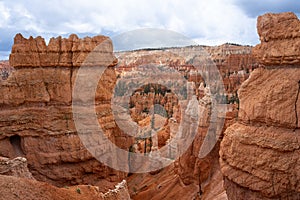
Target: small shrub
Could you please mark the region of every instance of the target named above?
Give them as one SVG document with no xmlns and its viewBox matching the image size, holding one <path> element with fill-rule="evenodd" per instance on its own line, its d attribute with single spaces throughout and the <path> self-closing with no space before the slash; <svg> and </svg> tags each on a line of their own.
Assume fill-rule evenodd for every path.
<svg viewBox="0 0 300 200">
<path fill-rule="evenodd" d="M 79 188 L 77 188 L 76 191 L 78 194 L 81 194 L 81 189 Z"/>
</svg>

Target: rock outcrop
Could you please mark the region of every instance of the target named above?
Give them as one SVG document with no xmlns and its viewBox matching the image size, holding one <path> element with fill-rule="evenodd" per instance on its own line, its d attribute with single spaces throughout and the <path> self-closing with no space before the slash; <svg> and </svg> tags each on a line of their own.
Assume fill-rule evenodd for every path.
<svg viewBox="0 0 300 200">
<path fill-rule="evenodd" d="M 0 199 L 8 199 L 12 200 L 16 199 L 47 199 L 52 200 L 63 199 L 61 200 L 70 199 L 80 199 L 87 200 L 93 199 L 102 200 L 130 200 L 129 194 L 126 181 L 124 180 L 116 185 L 114 190 L 108 190 L 106 193 L 100 192 L 99 187 L 90 185 L 64 186 L 63 188 L 59 188 L 52 185 L 44 182 L 40 182 L 35 180 L 30 172 L 27 167 L 27 162 L 26 158 L 20 157 L 15 158 L 10 160 L 9 158 L 0 157 L 0 191 L 1 195 Z"/>
<path fill-rule="evenodd" d="M 85 184 L 101 185 L 104 190 L 109 189 L 101 183 L 119 182 L 127 175 L 112 169 L 97 161 L 86 149 L 79 139 L 74 125 L 72 113 L 72 90 L 77 72 L 79 67 L 107 67 L 99 83 L 96 93 L 96 110 L 99 122 L 105 132 L 114 143 L 125 149 L 129 148 L 130 138 L 122 133 L 117 127 L 112 116 L 110 105 L 110 99 L 116 79 L 115 71 L 111 66 L 115 65 L 117 61 L 113 54 L 111 40 L 104 36 L 80 39 L 76 35 L 72 35 L 67 39 L 59 38 L 52 38 L 47 46 L 43 38 L 39 37 L 26 39 L 19 34 L 15 36 L 15 41 L 10 58 L 10 64 L 14 69 L 6 81 L 0 81 L 0 155 L 12 158 L 22 156 L 27 159 L 30 171 L 37 180 L 47 182 L 57 186 Z M 96 56 L 91 58 L 92 62 L 84 62 L 87 56 Z"/>
<path fill-rule="evenodd" d="M 300 25 L 299 21 L 293 13 L 283 13 L 279 14 L 266 14 L 258 18 L 257 28 L 260 36 L 261 44 L 257 45 L 253 50 L 254 56 L 259 60 L 260 64 L 267 67 L 257 69 L 252 72 L 248 80 L 243 83 L 238 93 L 240 100 L 239 121 L 227 129 L 221 144 L 220 153 L 220 163 L 222 172 L 225 178 L 225 186 L 229 199 L 300 199 L 300 187 L 299 183 L 300 177 L 300 142 L 300 128 L 299 124 L 300 106 L 299 94 L 300 88 L 300 67 L 299 59 L 300 55 L 299 48 L 300 39 L 299 35 Z"/>
<path fill-rule="evenodd" d="M 44 39 L 40 36 L 36 38 L 30 37 L 29 39 L 23 38 L 22 34 L 17 34 L 14 39 L 14 44 L 10 56 L 10 65 L 16 67 L 80 67 L 83 63 L 86 65 L 111 65 L 114 58 L 113 53 L 113 48 L 111 40 L 105 36 L 96 36 L 92 38 L 88 37 L 82 39 L 78 38 L 75 34 L 70 35 L 69 38 L 65 38 L 59 37 L 55 38 L 51 38 L 47 46 Z M 94 57 L 93 59 L 89 59 L 89 61 L 94 61 L 91 63 L 85 63 L 86 57 L 92 52 L 101 54 L 101 57 Z"/>
<path fill-rule="evenodd" d="M 9 176 L 0 175 L 0 191 L 1 195 L 0 199 L 19 200 L 19 199 L 26 200 L 38 199 L 57 200 L 104 200 L 108 199 L 119 200 L 130 200 L 129 194 L 125 183 L 122 182 L 124 186 L 119 189 L 114 191 L 114 198 L 106 198 L 102 196 L 106 196 L 101 192 L 97 186 L 85 185 L 79 185 L 70 187 L 66 186 L 62 188 L 59 188 L 47 183 L 41 182 L 34 180 Z M 107 192 L 110 193 L 111 191 Z"/>
<path fill-rule="evenodd" d="M 299 47 L 300 43 L 300 21 L 294 13 L 288 12 L 289 13 L 273 14 L 266 14 L 262 16 L 258 17 L 257 24 L 257 28 L 261 43 L 253 49 L 253 54 L 259 59 L 260 63 L 268 66 L 279 65 L 300 65 L 300 51 Z"/>
<path fill-rule="evenodd" d="M 18 157 L 11 160 L 8 158 L 0 157 L 0 175 L 1 175 L 13 176 L 23 178 L 34 179 L 32 175 L 27 166 L 27 159 L 22 157 Z"/>
</svg>

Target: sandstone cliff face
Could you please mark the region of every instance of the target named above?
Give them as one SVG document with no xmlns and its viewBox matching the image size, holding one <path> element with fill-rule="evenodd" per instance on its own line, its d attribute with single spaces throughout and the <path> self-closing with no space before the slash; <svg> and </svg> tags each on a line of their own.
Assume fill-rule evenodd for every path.
<svg viewBox="0 0 300 200">
<path fill-rule="evenodd" d="M 281 14 L 267 14 L 259 17 L 257 25 L 261 43 L 254 48 L 253 52 L 255 57 L 259 60 L 261 64 L 269 67 L 256 69 L 251 74 L 248 80 L 243 83 L 238 93 L 240 98 L 239 122 L 231 126 L 226 130 L 225 135 L 222 141 L 220 151 L 220 163 L 222 172 L 225 177 L 225 185 L 229 199 L 300 199 L 300 184 L 299 186 L 300 175 L 299 171 L 300 157 L 299 144 L 300 134 L 299 117 L 300 113 L 299 104 L 300 77 L 299 54 L 299 45 L 300 39 L 298 35 L 300 26 L 299 21 L 295 15 L 291 13 L 283 13 Z"/>
<path fill-rule="evenodd" d="M 47 47 L 42 37 L 25 39 L 19 34 L 15 36 L 15 41 L 10 58 L 10 64 L 15 70 L 6 80 L 0 82 L 0 155 L 13 158 L 19 156 L 23 156 L 27 158 L 29 168 L 35 178 L 59 186 L 78 184 L 101 184 L 101 182 L 120 181 L 127 174 L 116 171 L 105 166 L 92 157 L 82 144 L 77 134 L 72 117 L 72 90 L 78 67 L 82 64 L 86 57 L 97 45 L 102 44 L 95 51 L 98 57 L 92 60 L 95 62 L 84 63 L 85 67 L 93 66 L 112 66 L 116 65 L 116 59 L 113 55 L 111 41 L 106 37 L 102 36 L 80 39 L 75 35 L 71 35 L 67 40 L 60 37 L 51 39 Z M 122 148 L 127 148 L 130 141 L 116 126 L 110 110 L 110 97 L 117 77 L 112 67 L 108 67 L 104 73 L 99 83 L 96 98 L 96 111 L 98 115 L 99 121 L 106 133 L 114 142 Z"/>
<path fill-rule="evenodd" d="M 258 33 L 260 37 L 261 44 L 257 45 L 253 50 L 253 52 L 257 57 L 262 64 L 267 65 L 300 65 L 300 51 L 299 47 L 300 43 L 299 41 L 300 35 L 300 21 L 294 13 L 288 12 L 290 13 L 283 13 L 275 15 L 273 14 L 266 14 L 262 16 L 258 17 L 257 23 L 257 27 Z"/>
</svg>

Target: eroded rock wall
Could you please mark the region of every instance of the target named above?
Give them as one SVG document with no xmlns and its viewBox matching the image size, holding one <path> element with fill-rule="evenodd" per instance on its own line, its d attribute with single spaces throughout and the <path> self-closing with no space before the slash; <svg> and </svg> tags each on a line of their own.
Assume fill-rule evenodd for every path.
<svg viewBox="0 0 300 200">
<path fill-rule="evenodd" d="M 262 16 L 258 17 L 257 24 L 257 28 L 260 38 L 261 44 L 257 45 L 253 50 L 253 54 L 259 59 L 259 61 L 265 65 L 271 66 L 276 65 L 300 65 L 300 51 L 299 47 L 300 43 L 300 22 L 296 15 L 291 12 L 284 13 L 275 15 L 270 13 Z"/>
<path fill-rule="evenodd" d="M 113 67 L 117 61 L 113 54 L 112 44 L 110 39 L 104 36 L 98 36 L 90 38 L 79 39 L 76 35 L 72 35 L 68 38 L 52 38 L 48 44 L 40 37 L 27 39 L 18 33 L 15 38 L 10 60 L 10 64 L 14 69 L 6 81 L 0 81 L 0 155 L 13 158 L 19 156 L 23 156 L 27 158 L 30 171 L 37 180 L 46 181 L 58 186 L 78 184 L 100 184 L 104 179 L 108 182 L 122 180 L 126 175 L 103 165 L 92 156 L 81 143 L 74 125 L 72 111 L 72 91 L 77 71 L 80 66 L 89 67 L 107 67 L 98 85 L 96 93 L 96 110 L 99 122 L 111 140 L 121 147 L 127 149 L 130 141 L 116 126 L 110 108 L 110 97 L 116 80 L 116 76 Z M 87 56 L 95 56 L 87 62 L 83 62 Z M 89 54 L 93 49 L 94 53 Z"/>
<path fill-rule="evenodd" d="M 243 83 L 239 91 L 240 102 L 239 121 L 227 129 L 221 144 L 220 153 L 220 163 L 222 172 L 225 178 L 225 185 L 229 199 L 300 199 L 300 187 L 299 183 L 300 177 L 299 169 L 300 159 L 300 134 L 299 118 L 300 112 L 300 104 L 299 97 L 300 83 L 299 46 L 300 38 L 298 35 L 300 24 L 298 18 L 292 13 L 282 13 L 280 14 L 266 14 L 258 18 L 257 27 L 261 42 L 253 50 L 254 55 L 264 67 L 255 70 L 251 74 L 248 80 Z"/>
<path fill-rule="evenodd" d="M 83 64 L 87 56 L 92 52 L 99 52 L 100 57 L 94 57 L 94 59 L 89 59 L 89 61 L 93 61 L 93 63 L 85 63 L 85 65 L 91 65 L 95 64 L 100 65 L 109 65 L 113 62 L 114 58 L 112 50 L 113 50 L 112 42 L 108 37 L 104 36 L 87 37 L 82 39 L 78 38 L 75 34 L 70 35 L 69 38 L 65 38 L 59 37 L 55 38 L 51 38 L 47 46 L 44 38 L 40 37 L 35 38 L 31 37 L 28 39 L 24 38 L 21 34 L 17 34 L 14 39 L 14 44 L 10 56 L 10 65 L 14 67 L 79 67 Z"/>
<path fill-rule="evenodd" d="M 78 185 L 69 187 L 65 185 L 63 188 L 59 188 L 47 183 L 38 181 L 35 180 L 27 167 L 27 159 L 23 157 L 18 157 L 10 160 L 10 158 L 0 157 L 0 186 L 1 199 L 8 199 L 12 200 L 16 199 L 49 199 L 53 200 L 62 199 L 80 199 L 80 200 L 84 199 L 88 200 L 93 199 L 101 200 L 103 199 L 110 200 L 108 199 L 119 200 L 129 200 L 130 198 L 129 193 L 127 187 L 126 181 L 124 180 L 116 185 L 114 190 L 109 190 L 105 193 L 101 192 L 98 186 L 86 185 Z"/>
</svg>

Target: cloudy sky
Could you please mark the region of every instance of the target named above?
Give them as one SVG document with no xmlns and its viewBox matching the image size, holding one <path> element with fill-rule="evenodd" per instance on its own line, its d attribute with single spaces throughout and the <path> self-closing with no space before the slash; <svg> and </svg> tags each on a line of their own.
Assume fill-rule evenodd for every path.
<svg viewBox="0 0 300 200">
<path fill-rule="evenodd" d="M 43 1 L 39 0 L 0 0 L 0 59 L 4 59 L 8 56 L 15 34 L 20 32 L 27 37 L 31 35 L 36 36 L 41 35 L 47 40 L 51 37 L 55 37 L 59 35 L 67 36 L 71 33 L 78 33 L 81 37 L 102 34 L 112 37 L 135 29 L 148 28 L 166 29 L 184 35 L 199 44 L 216 45 L 228 42 L 254 45 L 258 43 L 258 37 L 256 31 L 256 17 L 266 12 L 278 12 L 291 11 L 300 16 L 300 0 L 184 0 L 77 0 L 70 1 L 64 0 Z"/>
</svg>

